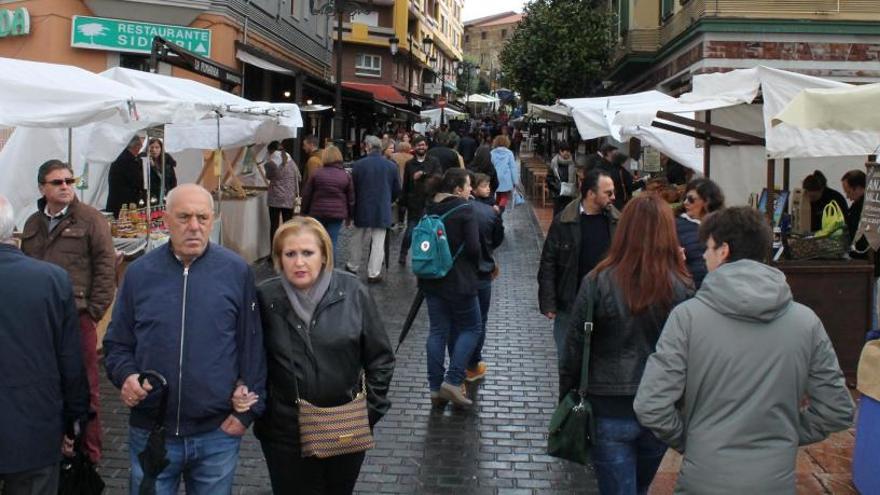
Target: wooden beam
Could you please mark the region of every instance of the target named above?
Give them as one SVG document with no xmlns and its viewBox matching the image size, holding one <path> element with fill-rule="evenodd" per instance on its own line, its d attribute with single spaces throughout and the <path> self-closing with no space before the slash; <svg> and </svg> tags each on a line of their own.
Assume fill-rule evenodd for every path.
<svg viewBox="0 0 880 495">
<path fill-rule="evenodd" d="M 767 159 L 767 192 L 766 215 L 770 222 L 771 226 L 773 222 L 773 214 L 775 210 L 775 166 L 776 162 L 775 159 Z"/>
<path fill-rule="evenodd" d="M 658 111 L 656 115 L 658 118 L 669 121 L 674 123 L 708 131 L 712 134 L 726 136 L 748 144 L 755 145 L 765 146 L 766 142 L 763 138 L 724 127 L 719 126 L 680 116 L 680 115 L 662 111 Z"/>
<path fill-rule="evenodd" d="M 707 129 L 706 138 L 704 141 L 704 152 L 703 161 L 704 175 L 707 179 L 710 177 L 711 165 L 711 149 L 712 139 L 711 130 Z M 707 110 L 705 113 L 705 123 L 711 127 L 711 110 Z"/>
<path fill-rule="evenodd" d="M 706 140 L 708 136 L 704 133 L 676 126 L 662 122 L 658 122 L 654 121 L 651 126 L 655 127 L 702 140 Z M 714 136 L 709 137 L 713 144 L 719 144 L 727 146 L 730 146 L 744 143 L 732 141 Z"/>
</svg>

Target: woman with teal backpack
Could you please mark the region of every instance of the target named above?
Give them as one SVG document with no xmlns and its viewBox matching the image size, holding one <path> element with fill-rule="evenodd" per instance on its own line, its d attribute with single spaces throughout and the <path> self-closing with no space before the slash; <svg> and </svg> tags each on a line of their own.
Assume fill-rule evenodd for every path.
<svg viewBox="0 0 880 495">
<path fill-rule="evenodd" d="M 453 168 L 446 171 L 442 178 L 433 178 L 427 189 L 431 198 L 426 208 L 426 215 L 443 216 L 444 234 L 454 259 L 451 269 L 441 278 L 418 278 L 419 288 L 424 292 L 429 314 L 429 334 L 426 346 L 428 378 L 432 404 L 437 407 L 443 407 L 450 401 L 461 407 L 470 407 L 472 403 L 463 389 L 466 367 L 477 344 L 481 330 L 481 314 L 477 293 L 478 283 L 477 276 L 480 253 L 480 241 L 477 221 L 468 200 L 471 190 L 469 175 L 465 169 Z M 457 335 L 450 353 L 449 370 L 444 369 L 447 344 L 452 334 Z M 413 257 L 419 246 L 413 246 Z"/>
</svg>

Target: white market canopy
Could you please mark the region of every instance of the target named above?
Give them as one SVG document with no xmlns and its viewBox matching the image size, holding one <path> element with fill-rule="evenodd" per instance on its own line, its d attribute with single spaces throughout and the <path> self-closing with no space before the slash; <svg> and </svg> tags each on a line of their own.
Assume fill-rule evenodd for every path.
<svg viewBox="0 0 880 495">
<path fill-rule="evenodd" d="M 115 123 L 120 125 L 144 122 L 144 126 L 173 121 L 200 118 L 211 111 L 210 107 L 163 96 L 149 91 L 144 91 L 104 78 L 78 67 L 6 58 L 0 58 L 0 126 L 9 127 L 72 128 L 99 121 Z"/>
<path fill-rule="evenodd" d="M 466 98 L 466 103 L 487 104 L 497 104 L 500 100 L 497 98 L 489 95 L 477 94 L 471 94 Z"/>
<path fill-rule="evenodd" d="M 424 120 L 429 121 L 431 125 L 438 126 L 441 122 L 441 116 L 444 116 L 445 120 L 462 118 L 466 115 L 462 112 L 461 112 L 448 108 L 443 109 L 439 108 L 425 110 L 420 112 L 420 117 Z"/>
<path fill-rule="evenodd" d="M 619 125 L 614 122 L 617 115 L 622 112 L 647 106 L 651 107 L 669 104 L 675 102 L 674 98 L 658 91 L 648 91 L 634 94 L 604 97 L 561 99 L 560 104 L 569 108 L 581 138 L 585 140 L 609 136 L 618 141 L 625 141 L 630 138 L 636 138 L 668 155 L 680 163 L 702 174 L 702 151 L 696 148 L 694 139 L 676 133 L 650 126 L 650 121 L 645 125 Z"/>
<path fill-rule="evenodd" d="M 529 103 L 527 112 L 530 117 L 552 122 L 572 122 L 573 120 L 570 108 L 560 104 L 548 105 Z"/>
<path fill-rule="evenodd" d="M 877 109 L 880 102 L 880 84 L 873 84 L 826 89 L 804 89 L 770 121 L 773 126 L 784 124 L 801 128 L 846 131 L 880 131 L 880 119 L 877 115 Z M 880 145 L 880 135 L 875 135 L 876 142 Z"/>
</svg>

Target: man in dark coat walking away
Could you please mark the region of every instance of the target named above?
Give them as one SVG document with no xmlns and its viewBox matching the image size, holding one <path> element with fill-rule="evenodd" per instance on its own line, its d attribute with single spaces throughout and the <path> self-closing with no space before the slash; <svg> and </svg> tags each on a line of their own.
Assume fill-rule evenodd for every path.
<svg viewBox="0 0 880 495">
<path fill-rule="evenodd" d="M 465 133 L 459 141 L 457 148 L 458 152 L 462 157 L 467 166 L 472 161 L 479 144 L 474 133 Z"/>
<path fill-rule="evenodd" d="M 114 217 L 118 217 L 123 206 L 132 203 L 137 204 L 145 198 L 145 186 L 143 176 L 143 167 L 141 159 L 138 157 L 143 141 L 140 135 L 135 135 L 130 141 L 126 148 L 120 154 L 115 161 L 111 163 L 108 180 L 108 196 L 105 210 L 113 212 Z"/>
<path fill-rule="evenodd" d="M 16 248 L 12 236 L 15 213 L 5 197 L 0 196 L 0 281 L 0 343 L 0 392 L 4 395 L 0 405 L 0 480 L 4 494 L 19 495 L 55 494 L 58 490 L 59 464 L 63 448 L 72 454 L 72 441 L 64 438 L 64 431 L 74 422 L 86 417 L 89 404 L 89 389 L 82 360 L 79 321 L 72 287 L 67 273 L 60 267 L 30 258 Z"/>
<path fill-rule="evenodd" d="M 355 231 L 352 237 L 350 257 L 345 270 L 357 274 L 361 263 L 365 238 L 369 237 L 371 245 L 367 269 L 368 282 L 375 283 L 381 281 L 381 271 L 384 260 L 384 251 L 386 231 L 391 226 L 392 220 L 391 204 L 397 199 L 401 189 L 398 168 L 396 164 L 382 156 L 382 142 L 377 136 L 366 136 L 364 142 L 368 155 L 354 163 L 352 171 L 355 194 L 355 212 L 354 219 Z"/>
<path fill-rule="evenodd" d="M 442 169 L 441 174 L 450 168 L 461 167 L 465 166 L 462 158 L 452 147 L 452 138 L 450 133 L 446 132 L 438 132 L 435 138 L 436 145 L 428 150 L 428 156 L 433 157 L 440 165 Z"/>
</svg>

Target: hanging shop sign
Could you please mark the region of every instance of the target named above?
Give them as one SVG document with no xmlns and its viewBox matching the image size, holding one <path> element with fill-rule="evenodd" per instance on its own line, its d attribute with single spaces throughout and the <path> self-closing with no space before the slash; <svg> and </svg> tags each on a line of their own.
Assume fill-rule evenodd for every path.
<svg viewBox="0 0 880 495">
<path fill-rule="evenodd" d="M 124 52 L 150 54 L 154 37 L 159 37 L 200 56 L 210 57 L 211 47 L 211 31 L 206 29 L 105 18 L 82 16 L 73 16 L 71 35 L 71 47 Z"/>
<path fill-rule="evenodd" d="M 16 36 L 24 36 L 30 34 L 30 18 L 28 10 L 24 7 L 20 7 L 15 9 L 0 9 L 0 38 Z"/>
</svg>

